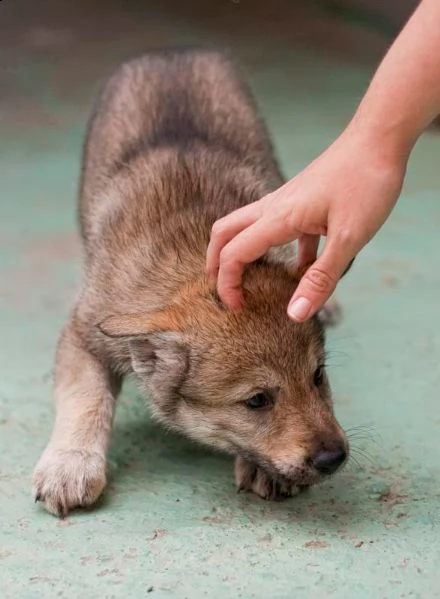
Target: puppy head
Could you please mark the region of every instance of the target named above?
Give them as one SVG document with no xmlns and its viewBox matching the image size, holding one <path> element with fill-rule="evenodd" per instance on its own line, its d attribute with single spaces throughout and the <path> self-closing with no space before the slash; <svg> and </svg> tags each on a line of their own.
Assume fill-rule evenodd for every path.
<svg viewBox="0 0 440 599">
<path fill-rule="evenodd" d="M 305 486 L 311 484 L 332 473 L 344 462 L 348 451 L 346 439 L 333 413 L 330 387 L 325 368 L 324 332 L 317 318 L 297 325 L 288 319 L 285 307 L 298 281 L 281 266 L 261 264 L 250 267 L 244 284 L 245 308 L 237 314 L 227 310 L 205 282 L 194 283 L 183 290 L 169 307 L 157 313 L 112 316 L 101 323 L 100 328 L 105 335 L 127 339 L 133 369 L 152 397 L 155 414 L 164 421 L 195 439 L 254 461 L 266 470 Z"/>
</svg>

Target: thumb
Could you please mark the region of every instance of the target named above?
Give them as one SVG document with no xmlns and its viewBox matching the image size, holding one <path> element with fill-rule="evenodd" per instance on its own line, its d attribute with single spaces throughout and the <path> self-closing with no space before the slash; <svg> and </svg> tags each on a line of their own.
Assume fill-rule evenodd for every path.
<svg viewBox="0 0 440 599">
<path fill-rule="evenodd" d="M 302 322 L 313 316 L 324 304 L 331 296 L 352 258 L 352 256 L 348 256 L 338 248 L 327 243 L 321 256 L 310 266 L 301 279 L 299 284 L 289 304 L 288 311 L 289 317 L 296 322 Z"/>
</svg>

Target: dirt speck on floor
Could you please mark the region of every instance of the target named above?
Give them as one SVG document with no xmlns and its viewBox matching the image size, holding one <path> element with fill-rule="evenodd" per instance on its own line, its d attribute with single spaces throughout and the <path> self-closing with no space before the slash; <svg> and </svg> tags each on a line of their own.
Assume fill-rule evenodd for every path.
<svg viewBox="0 0 440 599">
<path fill-rule="evenodd" d="M 313 540 L 304 544 L 304 547 L 310 549 L 320 549 L 327 548 L 330 546 L 327 542 L 319 540 Z"/>
<path fill-rule="evenodd" d="M 211 516 L 207 516 L 202 518 L 202 521 L 208 523 L 214 523 L 212 524 L 219 523 L 217 524 L 223 523 L 227 520 L 226 519 L 224 516 L 218 515 L 215 515 Z"/>
<path fill-rule="evenodd" d="M 382 281 L 385 287 L 392 288 L 397 288 L 400 286 L 400 282 L 398 278 L 390 275 L 382 277 Z"/>
<path fill-rule="evenodd" d="M 267 544 L 271 543 L 273 539 L 273 536 L 269 533 L 265 535 L 260 539 L 260 543 Z"/>
<path fill-rule="evenodd" d="M 167 530 L 163 529 L 156 529 L 153 534 L 153 536 L 148 540 L 154 541 L 159 539 L 163 537 L 167 534 Z"/>
<path fill-rule="evenodd" d="M 114 568 L 110 569 L 105 569 L 99 572 L 98 572 L 97 576 L 100 577 L 105 577 L 109 575 L 123 576 L 122 575 L 122 574 L 118 568 Z"/>
<path fill-rule="evenodd" d="M 391 490 L 378 496 L 378 500 L 383 504 L 390 507 L 404 503 L 408 496 L 404 494 L 395 493 Z"/>
</svg>

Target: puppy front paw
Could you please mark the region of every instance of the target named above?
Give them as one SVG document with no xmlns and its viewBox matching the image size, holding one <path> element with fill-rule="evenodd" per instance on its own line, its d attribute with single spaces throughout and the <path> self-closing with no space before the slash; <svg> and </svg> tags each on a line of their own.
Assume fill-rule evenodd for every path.
<svg viewBox="0 0 440 599">
<path fill-rule="evenodd" d="M 301 489 L 294 483 L 283 478 L 277 478 L 267 473 L 255 464 L 237 456 L 235 463 L 235 480 L 238 491 L 248 491 L 252 492 L 266 500 L 279 501 L 297 495 Z"/>
<path fill-rule="evenodd" d="M 41 501 L 48 512 L 63 518 L 74 508 L 88 506 L 96 502 L 106 485 L 106 462 L 99 454 L 80 450 L 68 450 L 56 448 L 49 445 L 44 452 L 35 468 L 33 476 L 33 495 L 36 501 Z"/>
</svg>

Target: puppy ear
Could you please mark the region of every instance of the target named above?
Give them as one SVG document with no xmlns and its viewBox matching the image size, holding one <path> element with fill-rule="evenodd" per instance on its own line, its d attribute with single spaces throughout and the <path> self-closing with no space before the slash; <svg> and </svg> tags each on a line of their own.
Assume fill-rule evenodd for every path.
<svg viewBox="0 0 440 599">
<path fill-rule="evenodd" d="M 133 371 L 139 376 L 140 380 L 148 384 L 148 389 L 152 394 L 155 404 L 162 412 L 169 411 L 178 390 L 185 378 L 189 362 L 189 348 L 184 335 L 179 329 L 178 317 L 172 308 L 154 313 L 118 315 L 109 317 L 98 325 L 99 330 L 108 337 L 127 340 Z"/>
<path fill-rule="evenodd" d="M 106 336 L 112 338 L 144 337 L 146 335 L 163 331 L 179 330 L 180 328 L 177 316 L 174 310 L 168 309 L 151 313 L 119 314 L 108 317 L 98 325 L 98 329 Z"/>
</svg>

